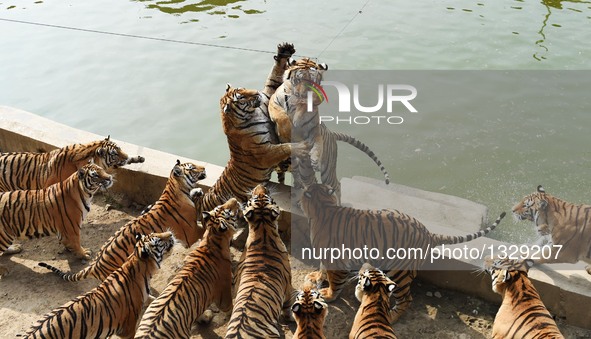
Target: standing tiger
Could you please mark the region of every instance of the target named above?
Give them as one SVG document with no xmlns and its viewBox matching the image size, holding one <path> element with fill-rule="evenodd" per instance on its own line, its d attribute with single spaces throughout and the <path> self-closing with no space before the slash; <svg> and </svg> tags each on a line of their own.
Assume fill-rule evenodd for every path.
<svg viewBox="0 0 591 339">
<path fill-rule="evenodd" d="M 174 238 L 171 232 L 137 236 L 140 240 L 135 244 L 133 252 L 126 260 L 123 265 L 106 278 L 100 285 L 84 295 L 78 297 L 62 306 L 55 309 L 46 315 L 34 325 L 26 334 L 26 338 L 106 338 L 113 335 L 117 335 L 121 338 L 133 338 L 139 316 L 145 302 L 148 298 L 150 278 L 159 268 L 164 256 L 169 253 L 175 242 Z"/>
<path fill-rule="evenodd" d="M 273 123 L 280 142 L 285 143 L 306 140 L 312 147 L 310 154 L 311 164 L 315 171 L 321 173 L 321 182 L 334 188 L 340 201 L 340 183 L 337 177 L 336 169 L 337 155 L 337 141 L 344 141 L 365 153 L 378 165 L 385 177 L 386 184 L 389 184 L 389 175 L 380 161 L 369 147 L 351 136 L 341 133 L 331 131 L 319 121 L 318 106 L 324 98 L 313 95 L 313 111 L 308 113 L 307 100 L 310 84 L 319 84 L 322 80 L 322 75 L 329 67 L 325 64 L 318 64 L 307 58 L 289 63 L 284 75 L 283 83 L 272 96 L 268 108 L 270 117 Z M 294 187 L 304 187 L 313 183 L 299 177 L 299 173 L 294 173 Z M 286 171 L 286 164 L 281 164 L 279 171 Z M 282 181 L 282 174 L 279 179 Z"/>
<path fill-rule="evenodd" d="M 144 162 L 144 158 L 140 156 L 131 158 L 107 137 L 106 139 L 85 144 L 75 144 L 44 153 L 32 153 L 26 152 L 6 153 L 0 154 L 0 191 L 29 190 L 45 188 L 55 183 L 63 181 L 92 159 L 96 164 L 105 169 L 121 166 L 127 164 Z"/>
<path fill-rule="evenodd" d="M 93 195 L 101 188 L 107 189 L 113 184 L 112 177 L 92 161 L 82 167 L 63 182 L 59 182 L 44 189 L 34 190 L 19 190 L 7 192 L 0 192 L 0 254 L 7 253 L 17 253 L 22 250 L 21 246 L 11 246 L 14 240 L 20 238 L 35 238 L 55 234 L 68 251 L 72 251 L 79 258 L 90 259 L 90 251 L 82 247 L 80 243 L 80 227 L 86 215 L 90 209 L 90 205 Z M 8 269 L 0 264 L 0 278 L 8 273 Z"/>
<path fill-rule="evenodd" d="M 536 192 L 526 196 L 514 206 L 512 211 L 516 218 L 533 222 L 540 237 L 538 244 L 543 245 L 548 241 L 552 252 L 545 260 L 546 255 L 534 260 L 535 264 L 548 263 L 575 263 L 581 260 L 587 262 L 586 270 L 591 275 L 591 205 L 577 204 L 570 203 L 546 193 L 540 184 Z M 557 249 L 550 245 L 562 245 L 561 250 L 556 254 Z"/>
<path fill-rule="evenodd" d="M 197 187 L 198 181 L 206 178 L 205 167 L 189 163 L 182 163 L 178 160 L 172 170 L 163 192 L 159 199 L 148 212 L 141 215 L 120 228 L 102 247 L 90 265 L 76 273 L 66 273 L 46 263 L 39 263 L 40 266 L 50 269 L 67 281 L 77 281 L 88 278 L 90 276 L 102 281 L 110 274 L 121 266 L 129 255 L 133 252 L 136 235 L 163 232 L 170 229 L 177 239 L 182 242 L 184 246 L 188 247 L 202 237 L 204 231 L 197 223 L 195 204 L 190 196 L 191 190 Z"/>
<path fill-rule="evenodd" d="M 392 312 L 390 304 L 390 298 L 397 285 L 391 280 L 380 270 L 365 264 L 358 273 L 358 282 L 355 289 L 355 296 L 361 304 L 356 314 L 349 336 L 350 339 L 373 338 L 397 338 L 391 325 Z"/>
<path fill-rule="evenodd" d="M 530 260 L 492 259 L 487 257 L 484 264 L 485 271 L 492 277 L 492 290 L 502 296 L 502 303 L 495 317 L 491 337 L 499 339 L 513 338 L 518 339 L 541 338 L 564 338 L 560 332 L 555 322 L 541 300 L 539 294 L 528 277 L 528 270 L 534 263 Z"/>
<path fill-rule="evenodd" d="M 395 210 L 365 210 L 338 206 L 335 190 L 325 185 L 315 184 L 310 186 L 304 191 L 300 203 L 305 216 L 309 218 L 311 245 L 315 249 L 342 247 L 351 248 L 376 248 L 380 249 L 393 248 L 399 249 L 403 248 L 419 250 L 428 255 L 428 249 L 444 244 L 456 244 L 472 240 L 488 233 L 494 229 L 505 215 L 504 211 L 490 227 L 478 232 L 462 236 L 450 236 L 431 233 L 421 222 L 410 216 Z M 380 266 L 389 268 L 388 276 L 398 284 L 394 292 L 396 303 L 392 321 L 396 321 L 409 305 L 412 300 L 410 293 L 410 285 L 427 256 L 418 256 L 423 258 L 385 260 L 378 262 Z M 364 263 L 353 259 L 349 261 L 341 260 L 325 272 L 330 287 L 319 290 L 327 302 L 333 301 L 340 293 L 348 279 L 349 271 L 341 268 L 358 267 Z M 313 272 L 307 277 L 310 281 L 320 283 L 325 273 Z"/>
<path fill-rule="evenodd" d="M 289 158 L 292 153 L 300 155 L 305 154 L 307 147 L 305 143 L 291 144 L 279 144 L 268 115 L 267 108 L 269 99 L 282 82 L 283 73 L 287 66 L 287 61 L 295 51 L 293 45 L 284 43 L 277 46 L 277 53 L 273 67 L 266 81 L 264 90 L 260 92 L 242 88 L 233 88 L 228 85 L 225 93 L 220 100 L 221 119 L 223 130 L 227 138 L 230 154 L 230 159 L 220 177 L 202 199 L 202 210 L 208 211 L 234 197 L 243 203 L 249 199 L 248 192 L 257 185 L 269 181 L 273 169 L 281 162 Z"/>
<path fill-rule="evenodd" d="M 232 310 L 232 294 L 231 290 L 232 276 L 232 269 L 230 249 L 230 242 L 235 231 L 236 220 L 238 213 L 239 205 L 236 199 L 231 199 L 209 212 L 203 212 L 203 225 L 206 231 L 198 247 L 193 250 L 186 258 L 184 265 L 159 296 L 149 306 L 143 316 L 136 334 L 136 338 L 189 338 L 191 334 L 191 326 L 203 313 L 213 301 L 224 313 Z"/>
<path fill-rule="evenodd" d="M 233 309 L 225 338 L 279 338 L 278 321 L 281 311 L 285 315 L 289 316 L 290 307 L 293 302 L 294 292 L 291 282 L 291 276 L 289 254 L 279 235 L 277 220 L 280 214 L 280 210 L 268 193 L 267 189 L 261 185 L 257 185 L 252 192 L 252 197 L 248 201 L 244 210 L 243 214 L 249 225 L 249 233 L 246 245 L 236 270 L 234 278 L 234 285 L 237 291 Z"/>
<path fill-rule="evenodd" d="M 292 313 L 297 324 L 297 328 L 293 335 L 293 338 L 300 339 L 325 339 L 323 328 L 326 316 L 328 312 L 328 306 L 324 301 L 320 293 L 309 284 L 305 284 L 303 290 L 298 293 L 292 308 Z"/>
</svg>

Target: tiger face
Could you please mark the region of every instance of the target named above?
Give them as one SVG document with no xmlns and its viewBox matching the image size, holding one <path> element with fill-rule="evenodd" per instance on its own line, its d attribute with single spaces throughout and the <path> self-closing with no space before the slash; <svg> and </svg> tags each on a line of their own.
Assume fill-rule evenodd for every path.
<svg viewBox="0 0 591 339">
<path fill-rule="evenodd" d="M 107 138 L 101 141 L 95 152 L 96 154 L 94 159 L 97 164 L 104 168 L 116 168 L 120 166 L 126 165 L 128 163 L 129 157 L 119 146 L 110 140 L 110 135 Z"/>
<path fill-rule="evenodd" d="M 135 250 L 139 255 L 142 260 L 146 260 L 153 259 L 159 268 L 164 256 L 170 252 L 176 242 L 172 232 L 164 232 L 162 233 L 152 233 L 148 235 L 141 235 L 135 246 Z"/>
<path fill-rule="evenodd" d="M 304 98 L 309 90 L 309 86 L 313 83 L 320 84 L 323 78 L 323 74 L 329 67 L 323 63 L 318 64 L 308 58 L 304 58 L 296 61 L 289 61 L 287 70 L 284 73 L 284 81 L 291 81 L 293 88 L 293 95 Z M 314 103 L 317 105 L 321 103 L 321 101 Z M 323 99 L 319 98 L 317 99 L 321 100 Z"/>
<path fill-rule="evenodd" d="M 260 221 L 275 222 L 279 217 L 280 213 L 280 209 L 278 206 L 270 196 L 268 190 L 263 185 L 259 184 L 253 190 L 250 198 L 247 202 L 243 212 L 245 219 L 250 223 L 256 223 Z"/>
<path fill-rule="evenodd" d="M 491 276 L 492 282 L 492 290 L 497 293 L 502 294 L 505 289 L 507 284 L 513 280 L 515 276 L 522 272 L 526 275 L 534 263 L 533 261 L 528 259 L 524 260 L 508 259 L 509 258 L 501 259 L 494 259 L 490 257 L 486 257 L 484 263 L 484 270 Z"/>
<path fill-rule="evenodd" d="M 513 207 L 512 211 L 515 217 L 519 220 L 528 220 L 534 222 L 538 219 L 539 213 L 545 209 L 548 204 L 548 200 L 545 191 L 540 184 L 537 188 L 537 192 L 530 194 L 526 196 L 518 203 Z"/>
<path fill-rule="evenodd" d="M 90 162 L 78 170 L 78 178 L 83 189 L 85 191 L 91 194 L 96 193 L 100 188 L 107 189 L 112 186 L 113 182 L 112 176 L 107 173 L 103 168 L 95 164 L 91 160 Z"/>
<path fill-rule="evenodd" d="M 206 172 L 204 167 L 191 163 L 180 163 L 180 160 L 177 159 L 177 161 L 171 172 L 171 177 L 176 179 L 184 187 L 191 189 L 197 187 L 198 181 L 206 178 Z"/>
<path fill-rule="evenodd" d="M 227 84 L 226 92 L 220 100 L 220 107 L 222 111 L 222 120 L 224 123 L 230 123 L 235 127 L 240 126 L 241 123 L 249 121 L 256 110 L 261 104 L 261 98 L 260 94 L 257 90 L 241 88 L 234 88 L 229 84 Z"/>
<path fill-rule="evenodd" d="M 313 184 L 304 189 L 299 205 L 306 215 L 312 215 L 314 210 L 326 206 L 338 206 L 338 198 L 335 189 L 327 185 L 319 184 Z"/>
<path fill-rule="evenodd" d="M 396 284 L 385 275 L 381 270 L 374 268 L 367 264 L 365 264 L 358 273 L 358 282 L 355 289 L 355 297 L 362 303 L 365 295 L 379 293 L 384 291 L 389 299 L 396 287 Z"/>
<path fill-rule="evenodd" d="M 218 235 L 227 234 L 231 237 L 235 233 L 236 229 L 237 218 L 239 213 L 239 202 L 234 198 L 230 198 L 225 204 L 218 206 L 209 212 L 202 212 L 203 216 L 202 223 L 206 229 L 208 229 Z"/>
<path fill-rule="evenodd" d="M 292 311 L 295 319 L 307 316 L 315 318 L 319 318 L 324 319 L 328 311 L 327 305 L 319 292 L 315 289 L 305 288 L 304 290 L 299 292 L 296 297 L 295 301 L 292 307 Z"/>
</svg>

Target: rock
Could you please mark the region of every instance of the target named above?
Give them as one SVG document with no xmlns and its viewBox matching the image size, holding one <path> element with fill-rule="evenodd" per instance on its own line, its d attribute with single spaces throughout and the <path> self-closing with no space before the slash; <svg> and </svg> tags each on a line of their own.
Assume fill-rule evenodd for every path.
<svg viewBox="0 0 591 339">
<path fill-rule="evenodd" d="M 426 292 L 426 296 L 429 297 L 433 297 L 433 293 L 429 291 L 430 292 Z"/>
<path fill-rule="evenodd" d="M 441 298 L 442 296 L 442 294 L 441 293 L 437 291 L 437 292 L 434 293 L 434 296 L 437 298 Z"/>
</svg>

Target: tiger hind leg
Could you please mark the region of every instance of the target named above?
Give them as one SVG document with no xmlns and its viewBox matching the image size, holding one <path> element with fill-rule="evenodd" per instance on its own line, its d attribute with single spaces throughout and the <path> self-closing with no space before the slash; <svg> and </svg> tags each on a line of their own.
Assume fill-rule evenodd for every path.
<svg viewBox="0 0 591 339">
<path fill-rule="evenodd" d="M 416 276 L 417 272 L 413 270 L 392 270 L 387 273 L 388 277 L 397 284 L 396 288 L 393 293 L 395 300 L 395 305 L 392 309 L 392 317 L 389 322 L 393 323 L 396 322 L 400 317 L 410 306 L 413 299 L 411 295 L 410 290 L 412 282 Z"/>
</svg>

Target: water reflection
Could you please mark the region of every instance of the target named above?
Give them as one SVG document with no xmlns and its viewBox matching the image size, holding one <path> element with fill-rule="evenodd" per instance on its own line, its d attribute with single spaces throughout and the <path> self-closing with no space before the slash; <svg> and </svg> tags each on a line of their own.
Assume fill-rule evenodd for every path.
<svg viewBox="0 0 591 339">
<path fill-rule="evenodd" d="M 538 32 L 541 38 L 536 41 L 535 43 L 541 50 L 533 54 L 534 59 L 539 61 L 546 60 L 546 55 L 549 50 L 545 43 L 546 43 L 546 35 L 544 31 L 547 25 L 549 20 L 552 13 L 552 8 L 560 10 L 563 10 L 563 4 L 568 2 L 572 3 L 576 3 L 587 4 L 591 2 L 587 1 L 569 0 L 542 0 L 542 4 L 546 7 L 547 12 L 544 16 L 540 30 Z M 555 23 L 551 25 L 558 28 L 563 27 L 559 24 Z M 582 13 L 582 11 L 572 8 L 567 9 L 577 12 Z"/>
<path fill-rule="evenodd" d="M 155 9 L 168 14 L 179 15 L 187 13 L 195 13 L 204 12 L 211 15 L 222 15 L 231 18 L 237 18 L 243 14 L 259 14 L 264 13 L 264 11 L 253 9 L 244 9 L 240 3 L 247 0 L 205 0 L 201 1 L 179 0 L 156 1 L 154 0 L 131 0 L 136 2 L 147 3 L 146 8 L 151 9 Z M 199 21 L 197 20 L 189 20 L 192 21 Z"/>
</svg>

